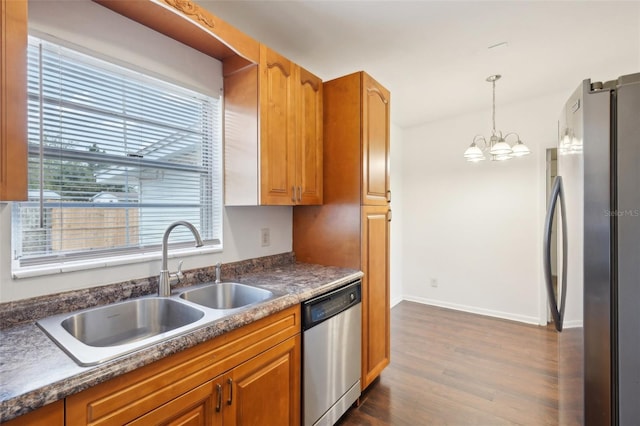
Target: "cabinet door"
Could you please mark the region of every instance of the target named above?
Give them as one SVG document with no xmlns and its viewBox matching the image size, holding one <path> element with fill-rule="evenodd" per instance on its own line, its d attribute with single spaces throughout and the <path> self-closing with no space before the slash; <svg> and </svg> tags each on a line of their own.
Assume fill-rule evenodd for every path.
<svg viewBox="0 0 640 426">
<path fill-rule="evenodd" d="M 366 388 L 381 372 L 390 363 L 390 319 L 389 252 L 391 211 L 385 206 L 362 206 L 362 269 L 364 273 L 362 281 L 362 308 L 363 318 L 362 325 L 363 329 L 362 340 L 362 389 Z"/>
<path fill-rule="evenodd" d="M 65 424 L 64 419 L 64 403 L 63 399 L 47 405 L 29 413 L 4 423 L 1 423 L 5 426 L 62 426 Z"/>
<path fill-rule="evenodd" d="M 260 177 L 260 204 L 267 205 L 295 205 L 295 137 L 294 70 L 295 66 L 292 62 L 261 44 L 260 77 Z"/>
<path fill-rule="evenodd" d="M 224 395 L 224 401 L 228 406 L 224 408 L 224 425 L 253 426 L 267 426 L 298 425 L 300 421 L 300 356 L 301 338 L 298 334 L 242 364 L 231 371 L 226 389 L 229 393 Z"/>
<path fill-rule="evenodd" d="M 390 136 L 390 95 L 388 91 L 369 76 L 363 72 L 362 107 L 362 174 L 362 205 L 386 205 L 390 200 L 389 166 Z"/>
<path fill-rule="evenodd" d="M 323 196 L 323 85 L 321 79 L 302 68 L 298 67 L 298 110 L 297 115 L 298 123 L 298 129 L 296 149 L 296 155 L 297 171 L 296 175 L 297 185 L 296 204 L 307 205 L 322 204 Z"/>
<path fill-rule="evenodd" d="M 222 426 L 222 378 L 220 377 L 200 386 L 174 399 L 129 423 L 130 426 L 156 425 L 179 426 Z"/>
<path fill-rule="evenodd" d="M 27 96 L 26 92 L 27 10 L 27 1 L 0 0 L 0 43 L 1 47 L 0 52 L 0 85 L 0 201 L 21 200 L 27 200 Z"/>
</svg>

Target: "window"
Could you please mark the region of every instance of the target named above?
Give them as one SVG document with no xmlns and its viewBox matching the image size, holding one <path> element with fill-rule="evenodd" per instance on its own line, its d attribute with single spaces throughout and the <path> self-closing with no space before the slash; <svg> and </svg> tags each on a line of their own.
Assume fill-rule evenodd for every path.
<svg viewBox="0 0 640 426">
<path fill-rule="evenodd" d="M 159 250 L 164 229 L 175 220 L 187 220 L 195 225 L 207 245 L 220 246 L 222 227 L 221 139 L 220 130 L 220 100 L 54 44 L 30 37 L 28 51 L 28 97 L 29 201 L 14 203 L 12 214 L 12 238 L 14 261 L 20 267 L 57 264 L 71 260 L 93 259 Z M 186 228 L 178 227 L 171 235 L 171 243 L 193 245 L 193 237 Z"/>
</svg>

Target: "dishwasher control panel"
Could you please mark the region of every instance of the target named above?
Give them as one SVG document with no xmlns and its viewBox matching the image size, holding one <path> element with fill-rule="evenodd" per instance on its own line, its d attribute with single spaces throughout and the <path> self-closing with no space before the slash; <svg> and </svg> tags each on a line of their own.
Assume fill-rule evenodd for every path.
<svg viewBox="0 0 640 426">
<path fill-rule="evenodd" d="M 303 329 L 305 330 L 338 314 L 361 302 L 361 280 L 356 281 L 317 297 L 303 303 Z"/>
</svg>

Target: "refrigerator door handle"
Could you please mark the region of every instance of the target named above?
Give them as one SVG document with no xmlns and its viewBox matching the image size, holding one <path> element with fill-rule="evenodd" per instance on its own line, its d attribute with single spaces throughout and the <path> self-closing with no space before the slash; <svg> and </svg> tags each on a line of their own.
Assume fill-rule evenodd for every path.
<svg viewBox="0 0 640 426">
<path fill-rule="evenodd" d="M 566 294 L 568 253 L 566 213 L 562 177 L 557 175 L 554 180 L 549 201 L 549 205 L 545 221 L 544 238 L 543 247 L 544 251 L 543 256 L 546 288 L 552 317 L 557 331 L 562 332 Z M 560 307 L 553 286 L 551 264 L 551 239 L 553 218 L 555 214 L 558 199 L 560 200 L 561 212 L 562 240 L 562 254 L 563 264 L 562 271 Z"/>
</svg>

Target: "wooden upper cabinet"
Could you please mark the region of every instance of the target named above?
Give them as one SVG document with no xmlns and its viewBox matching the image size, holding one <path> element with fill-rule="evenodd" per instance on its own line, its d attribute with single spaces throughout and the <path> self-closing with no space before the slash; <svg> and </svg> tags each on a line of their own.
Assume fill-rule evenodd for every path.
<svg viewBox="0 0 640 426">
<path fill-rule="evenodd" d="M 321 204 L 323 196 L 323 102 L 322 80 L 266 46 L 261 44 L 259 66 L 248 65 L 231 58 L 224 61 L 225 95 L 225 205 L 288 205 Z"/>
<path fill-rule="evenodd" d="M 0 88 L 0 201 L 18 201 L 27 199 L 27 113 L 26 84 L 27 48 L 27 0 L 0 0 L 1 9 L 0 34 Z"/>
<path fill-rule="evenodd" d="M 295 204 L 296 198 L 295 190 L 296 154 L 295 87 L 295 66 L 292 62 L 265 46 L 261 44 L 260 57 L 260 98 L 259 102 L 260 122 L 260 204 L 277 205 L 290 205 Z"/>
<path fill-rule="evenodd" d="M 382 86 L 367 74 L 363 72 L 362 83 L 362 169 L 362 205 L 386 205 L 391 200 L 389 172 L 390 161 L 389 157 L 390 147 L 390 92 Z"/>
<path fill-rule="evenodd" d="M 315 204 L 322 204 L 323 198 L 323 84 L 321 79 L 301 67 L 297 67 L 297 80 L 299 88 L 298 106 L 298 131 L 296 139 L 297 168 L 296 172 L 297 200 L 296 204 L 308 205 Z"/>
</svg>

